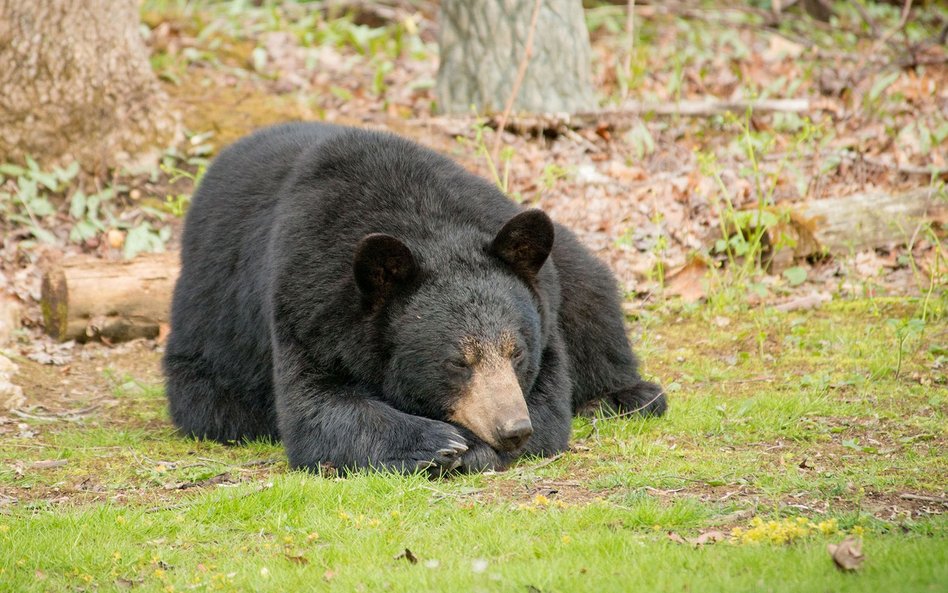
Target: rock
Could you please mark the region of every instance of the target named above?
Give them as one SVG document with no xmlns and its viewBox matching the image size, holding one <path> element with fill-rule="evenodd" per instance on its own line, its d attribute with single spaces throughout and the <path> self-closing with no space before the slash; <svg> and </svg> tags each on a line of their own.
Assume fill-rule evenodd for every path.
<svg viewBox="0 0 948 593">
<path fill-rule="evenodd" d="M 14 332 L 20 328 L 20 324 L 22 312 L 22 308 L 19 302 L 11 297 L 0 295 L 0 347 L 10 341 Z"/>
<path fill-rule="evenodd" d="M 12 382 L 12 378 L 18 369 L 17 365 L 8 358 L 0 354 L 0 410 L 10 410 L 22 406 L 25 402 L 25 397 L 21 388 Z"/>
</svg>

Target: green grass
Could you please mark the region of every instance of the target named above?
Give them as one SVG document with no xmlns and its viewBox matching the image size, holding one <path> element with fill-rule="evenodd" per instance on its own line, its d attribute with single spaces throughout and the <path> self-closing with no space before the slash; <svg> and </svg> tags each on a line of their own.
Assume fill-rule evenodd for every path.
<svg viewBox="0 0 948 593">
<path fill-rule="evenodd" d="M 647 499 L 626 508 L 599 502 L 563 508 L 522 509 L 508 503 L 465 503 L 452 497 L 437 498 L 433 491 L 455 489 L 450 486 L 428 484 L 424 479 L 367 476 L 336 482 L 293 473 L 277 476 L 271 484 L 203 493 L 182 508 L 156 511 L 107 505 L 62 513 L 33 514 L 6 525 L 3 565 L 12 591 L 64 590 L 83 585 L 100 590 L 123 590 L 133 582 L 138 590 L 254 590 L 261 591 L 336 590 L 447 591 L 451 590 L 520 591 L 741 590 L 812 591 L 815 584 L 830 591 L 919 590 L 948 579 L 948 548 L 944 544 L 944 521 L 938 519 L 939 539 L 917 535 L 871 534 L 866 544 L 867 566 L 857 575 L 840 574 L 829 561 L 822 538 L 781 547 L 771 545 L 735 546 L 726 544 L 694 549 L 669 542 L 663 533 L 639 526 L 638 517 L 697 525 L 705 514 L 697 506 L 656 511 Z M 417 565 L 395 556 L 407 547 L 418 559 Z"/>
<path fill-rule="evenodd" d="M 948 581 L 948 525 L 941 502 L 948 479 L 944 350 L 948 335 L 942 306 L 903 346 L 902 367 L 896 378 L 898 336 L 885 320 L 912 318 L 920 303 L 911 299 L 838 302 L 809 312 L 679 310 L 665 305 L 638 320 L 639 348 L 648 373 L 669 386 L 671 409 L 664 419 L 576 419 L 572 450 L 553 460 L 526 459 L 506 473 L 430 482 L 418 476 L 358 475 L 343 479 L 288 471 L 280 446 L 262 443 L 237 448 L 180 439 L 168 427 L 160 386 L 137 386 L 126 377 L 115 377 L 117 406 L 78 422 L 26 420 L 39 436 L 0 440 L 0 493 L 15 499 L 0 513 L 0 591 L 301 591 L 581 591 L 936 591 Z M 738 538 L 696 548 L 671 542 L 669 530 L 687 537 L 709 530 L 747 529 L 752 520 L 834 522 L 829 534 L 807 534 L 787 544 L 745 543 Z M 855 574 L 836 570 L 825 547 L 853 532 L 863 536 L 866 562 Z M 418 561 L 395 558 L 408 547 Z"/>
</svg>

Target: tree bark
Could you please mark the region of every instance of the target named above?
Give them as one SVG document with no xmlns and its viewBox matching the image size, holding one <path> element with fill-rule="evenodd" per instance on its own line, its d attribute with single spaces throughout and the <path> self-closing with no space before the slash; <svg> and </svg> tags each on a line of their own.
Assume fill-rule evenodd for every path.
<svg viewBox="0 0 948 593">
<path fill-rule="evenodd" d="M 132 154 L 140 162 L 142 152 L 171 141 L 177 130 L 176 120 L 164 110 L 167 101 L 150 67 L 147 49 L 139 32 L 138 0 L 0 0 L 0 161 L 15 161 L 29 155 L 43 162 L 77 159 L 86 169 L 132 163 Z"/>
<path fill-rule="evenodd" d="M 513 89 L 519 63 L 524 55 L 535 3 L 524 0 L 442 0 L 440 14 L 440 63 L 436 87 L 440 111 L 451 113 L 469 113 L 473 104 L 479 112 L 497 112 L 503 109 Z M 595 105 L 591 84 L 589 39 L 580 0 L 543 0 L 533 38 L 532 54 L 513 107 L 514 111 L 539 112 L 573 112 L 593 109 Z"/>
<path fill-rule="evenodd" d="M 74 339 L 81 342 L 103 338 L 108 341 L 121 341 L 142 337 L 155 338 L 169 322 L 171 294 L 180 269 L 178 253 L 141 255 L 131 261 L 111 261 L 90 257 L 76 257 L 47 267 L 43 272 L 40 302 L 47 334 L 61 341 Z"/>
</svg>

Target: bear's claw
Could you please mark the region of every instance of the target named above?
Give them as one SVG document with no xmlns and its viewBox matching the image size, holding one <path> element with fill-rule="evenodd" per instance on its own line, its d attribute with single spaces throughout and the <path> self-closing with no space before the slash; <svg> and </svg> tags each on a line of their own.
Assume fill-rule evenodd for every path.
<svg viewBox="0 0 948 593">
<path fill-rule="evenodd" d="M 468 450 L 467 445 L 453 441 L 445 448 L 437 451 L 438 455 L 449 457 L 454 457 L 463 453 Z"/>
</svg>

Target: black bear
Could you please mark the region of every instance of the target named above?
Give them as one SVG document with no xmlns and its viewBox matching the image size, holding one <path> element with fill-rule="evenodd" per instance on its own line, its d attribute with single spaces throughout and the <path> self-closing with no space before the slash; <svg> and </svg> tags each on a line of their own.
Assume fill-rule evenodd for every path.
<svg viewBox="0 0 948 593">
<path fill-rule="evenodd" d="M 592 408 L 661 416 L 667 404 L 659 386 L 641 379 L 626 336 L 614 277 L 571 234 L 538 209 L 524 210 L 488 182 L 433 151 L 391 134 L 317 123 L 295 123 L 268 128 L 239 141 L 218 155 L 197 189 L 183 228 L 181 272 L 173 296 L 170 336 L 163 361 L 172 420 L 185 434 L 228 443 L 263 437 L 282 440 L 292 467 L 375 468 L 433 473 L 500 469 L 521 454 L 551 455 L 567 447 L 573 414 Z"/>
</svg>

